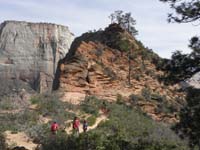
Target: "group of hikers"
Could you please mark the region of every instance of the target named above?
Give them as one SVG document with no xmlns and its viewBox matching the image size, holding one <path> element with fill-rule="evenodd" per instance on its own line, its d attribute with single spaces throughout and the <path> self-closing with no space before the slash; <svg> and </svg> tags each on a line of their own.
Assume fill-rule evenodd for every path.
<svg viewBox="0 0 200 150">
<path fill-rule="evenodd" d="M 79 118 L 78 117 L 74 117 L 74 119 L 72 123 L 73 130 L 73 134 L 74 133 L 78 134 L 79 132 L 79 128 L 81 123 L 80 122 Z M 51 130 L 52 134 L 56 134 L 59 128 L 59 126 L 57 122 L 55 120 L 51 125 Z M 88 124 L 86 120 L 83 120 L 82 126 L 83 132 L 86 132 L 88 127 Z"/>
<path fill-rule="evenodd" d="M 79 128 L 81 123 L 80 122 L 79 118 L 75 116 L 72 123 L 73 133 L 78 134 L 79 134 Z M 54 121 L 51 126 L 51 130 L 52 134 L 56 134 L 59 128 L 59 126 L 57 122 L 55 121 Z M 103 101 L 102 106 L 100 108 L 101 112 L 105 115 L 108 115 L 109 111 L 110 111 L 107 107 L 106 103 Z M 86 120 L 84 119 L 82 123 L 82 127 L 84 133 L 85 132 L 88 130 L 88 124 Z"/>
</svg>

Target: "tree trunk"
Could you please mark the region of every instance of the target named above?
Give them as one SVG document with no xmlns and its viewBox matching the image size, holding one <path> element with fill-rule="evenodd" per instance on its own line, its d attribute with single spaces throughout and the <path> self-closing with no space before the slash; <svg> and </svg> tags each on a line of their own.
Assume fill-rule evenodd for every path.
<svg viewBox="0 0 200 150">
<path fill-rule="evenodd" d="M 131 59 L 130 61 L 131 50 L 129 50 L 128 59 L 129 68 L 128 77 L 128 84 L 131 85 Z"/>
</svg>

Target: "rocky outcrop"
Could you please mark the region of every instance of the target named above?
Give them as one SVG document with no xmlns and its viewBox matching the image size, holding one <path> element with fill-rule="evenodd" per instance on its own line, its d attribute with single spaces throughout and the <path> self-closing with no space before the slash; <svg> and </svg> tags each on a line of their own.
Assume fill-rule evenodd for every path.
<svg viewBox="0 0 200 150">
<path fill-rule="evenodd" d="M 58 61 L 64 57 L 68 51 L 72 42 L 74 38 L 73 34 L 69 31 L 68 27 L 60 25 L 45 23 L 34 23 L 14 21 L 4 21 L 0 26 L 0 74 L 1 80 L 19 80 L 31 85 L 32 88 L 41 92 L 51 91 L 55 72 L 57 67 Z"/>
<path fill-rule="evenodd" d="M 155 120 L 171 123 L 173 122 L 177 122 L 176 114 L 181 108 L 185 102 L 184 99 L 184 93 L 180 91 L 180 85 L 165 85 L 161 78 L 164 74 L 164 72 L 158 69 L 153 61 L 158 60 L 154 53 L 143 47 L 142 44 L 132 37 L 125 31 L 121 29 L 118 25 L 112 24 L 103 31 L 99 31 L 91 33 L 86 33 L 75 39 L 67 55 L 59 64 L 57 71 L 57 75 L 54 81 L 55 85 L 53 90 L 57 90 L 63 94 L 61 98 L 63 101 L 75 104 L 79 104 L 88 96 L 93 96 L 113 102 L 114 101 L 120 102 L 124 99 L 127 104 L 134 104 L 132 105 L 138 107 L 145 113 Z M 123 49 L 127 47 L 127 42 L 123 42 L 127 40 L 131 47 L 130 52 Z M 130 84 L 128 83 L 129 73 L 129 63 L 130 65 Z"/>
<path fill-rule="evenodd" d="M 188 88 L 186 87 L 191 87 L 195 88 L 200 89 L 200 72 L 198 72 L 195 74 L 190 78 L 185 81 L 184 81 L 180 83 L 183 89 Z"/>
<path fill-rule="evenodd" d="M 60 63 L 58 69 L 57 84 L 57 90 L 64 92 L 63 100 L 75 104 L 79 103 L 88 95 L 94 95 L 100 98 L 113 101 L 119 100 L 121 96 L 128 101 L 129 100 L 129 96 L 133 94 L 137 96 L 140 95 L 147 97 L 145 101 L 151 101 L 153 107 L 150 109 L 145 109 L 144 111 L 155 114 L 157 109 L 161 103 L 171 106 L 172 102 L 177 108 L 178 110 L 180 105 L 178 101 L 179 97 L 184 97 L 184 94 L 178 92 L 179 86 L 168 86 L 163 84 L 158 78 L 163 75 L 164 72 L 157 70 L 155 65 L 147 58 L 144 57 L 151 52 L 141 48 L 134 38 L 129 36 L 127 32 L 123 30 L 119 30 L 115 25 L 111 25 L 103 31 L 99 31 L 96 33 L 87 33 L 76 39 L 74 41 L 67 56 Z M 130 65 L 131 69 L 130 75 L 131 77 L 131 85 L 128 84 L 129 68 L 129 61 L 128 52 L 118 49 L 121 47 L 125 47 L 127 43 L 122 43 L 122 46 L 118 44 L 121 39 L 127 39 L 130 43 L 134 45 L 131 49 Z M 136 101 L 140 101 L 140 97 L 136 97 Z M 134 103 L 138 106 L 140 104 Z"/>
</svg>

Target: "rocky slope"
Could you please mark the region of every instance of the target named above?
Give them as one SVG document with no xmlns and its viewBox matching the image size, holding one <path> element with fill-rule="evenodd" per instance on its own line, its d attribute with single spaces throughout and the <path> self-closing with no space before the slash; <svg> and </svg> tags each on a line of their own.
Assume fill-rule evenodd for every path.
<svg viewBox="0 0 200 150">
<path fill-rule="evenodd" d="M 0 26 L 0 73 L 1 81 L 16 80 L 23 81 L 32 87 L 32 88 L 41 92 L 51 91 L 53 80 L 57 65 L 58 61 L 63 58 L 66 54 L 74 38 L 73 34 L 69 30 L 67 27 L 59 25 L 46 23 L 33 23 L 17 21 L 4 21 Z M 17 88 L 14 84 L 12 88 Z"/>
<path fill-rule="evenodd" d="M 114 101 L 120 97 L 123 97 L 130 101 L 130 95 L 138 96 L 137 99 L 140 99 L 139 95 L 143 95 L 145 98 L 145 91 L 147 96 L 151 96 L 150 101 L 142 101 L 138 100 L 137 103 L 141 108 L 144 111 L 150 114 L 155 120 L 162 120 L 163 116 L 167 118 L 172 118 L 174 117 L 159 114 L 159 110 L 162 103 L 169 106 L 176 105 L 178 110 L 180 105 L 178 101 L 179 97 L 184 97 L 183 93 L 178 92 L 179 86 L 165 86 L 162 81 L 158 80 L 161 75 L 162 77 L 163 72 L 156 69 L 156 65 L 146 56 L 151 56 L 153 53 L 147 50 L 135 39 L 117 25 L 117 24 L 113 24 L 104 30 L 92 33 L 86 33 L 84 34 L 73 42 L 69 52 L 65 58 L 60 63 L 57 72 L 57 76 L 54 89 L 58 89 L 64 93 L 63 100 L 76 104 L 80 103 L 86 95 L 94 95 L 98 97 L 112 101 Z M 127 43 L 123 43 L 124 39 L 128 41 L 131 46 L 132 44 L 130 61 L 131 67 L 131 85 L 128 84 L 129 68 L 129 63 L 128 52 L 123 52 L 123 48 Z M 156 100 L 153 100 L 153 95 Z M 151 57 L 155 58 L 157 57 L 153 56 Z"/>
</svg>

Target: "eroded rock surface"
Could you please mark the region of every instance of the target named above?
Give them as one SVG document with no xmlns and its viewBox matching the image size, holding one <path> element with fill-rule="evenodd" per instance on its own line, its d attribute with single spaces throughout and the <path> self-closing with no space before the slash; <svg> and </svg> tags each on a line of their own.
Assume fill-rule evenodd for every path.
<svg viewBox="0 0 200 150">
<path fill-rule="evenodd" d="M 180 109 L 183 102 L 184 94 L 178 91 L 180 85 L 165 85 L 159 78 L 165 73 L 162 71 L 157 69 L 155 63 L 152 63 L 152 59 L 145 58 L 145 55 L 153 55 L 153 54 L 139 45 L 140 43 L 136 41 L 134 37 L 131 37 L 126 31 L 120 30 L 118 26 L 113 24 L 104 30 L 92 33 L 85 33 L 80 37 L 75 39 L 67 55 L 60 63 L 57 72 L 57 86 L 55 88 L 64 93 L 63 100 L 74 104 L 78 104 L 82 102 L 87 95 L 94 95 L 99 98 L 105 99 L 109 101 L 120 101 L 120 97 L 129 102 L 133 103 L 138 106 L 149 115 L 156 120 L 168 120 L 165 122 L 171 122 L 172 119 L 177 121 L 175 117 L 175 112 Z M 127 38 L 131 44 L 134 45 L 131 49 L 131 54 L 130 63 L 129 61 L 128 52 L 120 50 L 119 41 Z M 128 82 L 129 70 L 129 62 L 131 66 L 130 79 L 131 86 Z M 169 112 L 171 115 L 166 116 Z"/>
<path fill-rule="evenodd" d="M 32 88 L 41 92 L 51 91 L 53 80 L 57 65 L 58 61 L 64 57 L 68 51 L 71 44 L 74 38 L 73 34 L 69 31 L 68 27 L 60 25 L 45 23 L 34 23 L 15 21 L 4 21 L 0 26 L 0 73 L 1 81 L 6 80 L 18 80 L 23 81 L 31 86 Z M 13 85 L 13 89 L 17 87 Z"/>
</svg>

